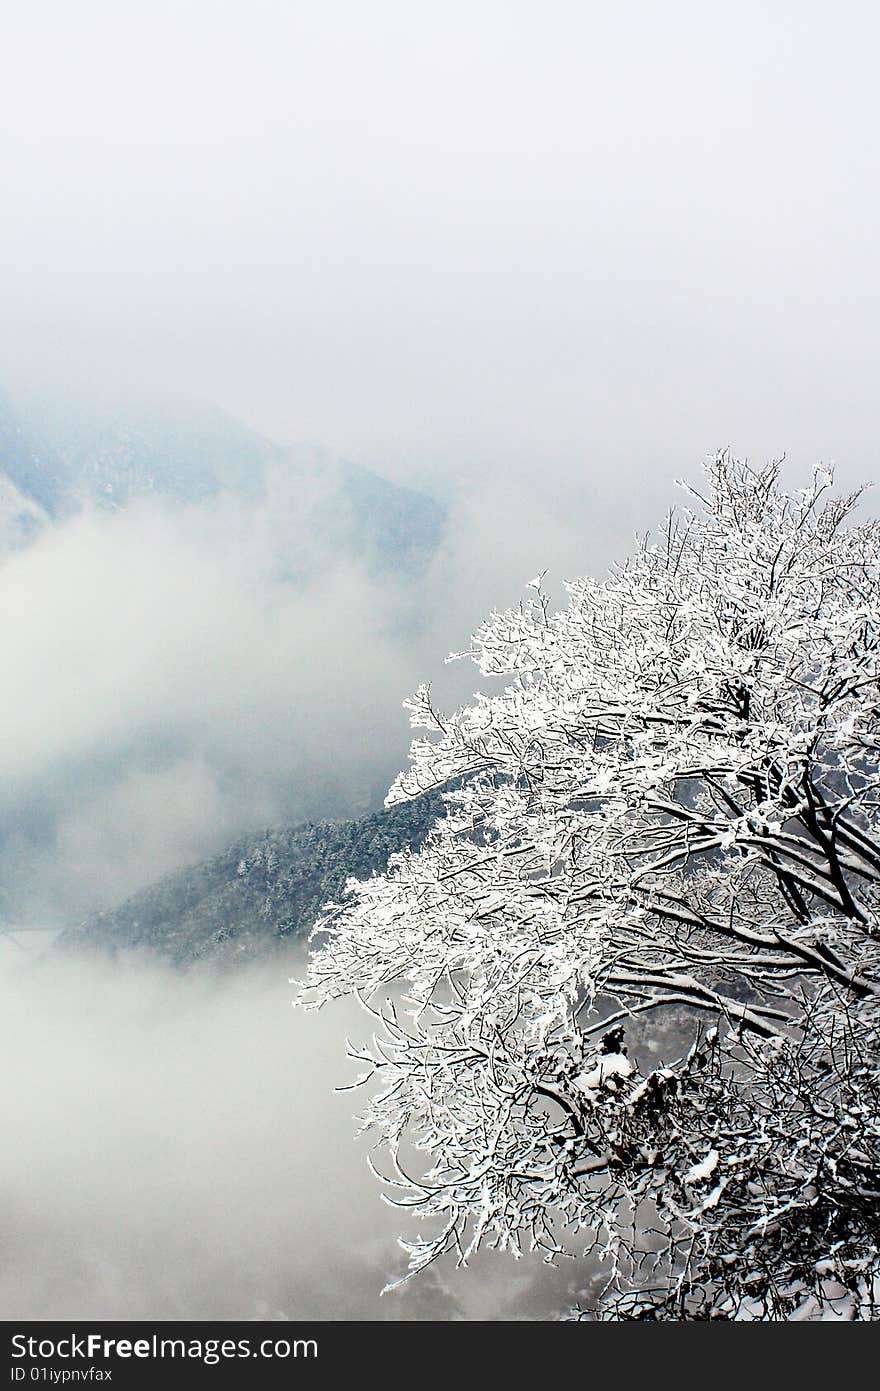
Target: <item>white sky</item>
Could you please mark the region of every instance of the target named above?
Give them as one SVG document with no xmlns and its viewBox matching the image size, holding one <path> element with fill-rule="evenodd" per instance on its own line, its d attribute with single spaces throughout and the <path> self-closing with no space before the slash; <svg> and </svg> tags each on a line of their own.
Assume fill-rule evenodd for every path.
<svg viewBox="0 0 880 1391">
<path fill-rule="evenodd" d="M 393 475 L 437 485 L 475 469 L 489 477 L 500 469 L 574 488 L 584 477 L 630 487 L 640 471 L 665 481 L 723 444 L 760 458 L 786 451 L 800 462 L 836 459 L 847 477 L 879 474 L 875 372 L 880 311 L 876 268 L 879 6 L 858 0 L 715 3 L 711 0 L 421 3 L 272 0 L 18 0 L 5 6 L 0 41 L 0 298 L 0 380 L 9 386 L 156 389 L 206 396 L 275 436 L 312 439 Z"/>
</svg>

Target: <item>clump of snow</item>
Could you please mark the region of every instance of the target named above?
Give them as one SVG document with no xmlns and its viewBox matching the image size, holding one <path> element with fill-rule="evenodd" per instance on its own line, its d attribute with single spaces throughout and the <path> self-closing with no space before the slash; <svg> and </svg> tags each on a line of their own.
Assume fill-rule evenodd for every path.
<svg viewBox="0 0 880 1391">
<path fill-rule="evenodd" d="M 573 1079 L 573 1085 L 587 1097 L 595 1097 L 604 1085 L 611 1085 L 612 1089 L 617 1086 L 615 1078 L 627 1078 L 634 1072 L 634 1065 L 623 1053 L 609 1053 L 600 1055 L 595 1064 L 589 1071 L 584 1071 Z"/>
<path fill-rule="evenodd" d="M 684 1176 L 684 1183 L 688 1185 L 703 1183 L 707 1181 L 714 1171 L 719 1161 L 719 1152 L 711 1148 L 702 1161 L 693 1165 Z"/>
</svg>

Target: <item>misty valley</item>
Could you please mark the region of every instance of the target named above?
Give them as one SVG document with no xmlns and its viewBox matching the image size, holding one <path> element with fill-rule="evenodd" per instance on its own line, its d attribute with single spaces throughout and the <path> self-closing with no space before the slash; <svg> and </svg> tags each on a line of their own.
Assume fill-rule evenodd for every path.
<svg viewBox="0 0 880 1391">
<path fill-rule="evenodd" d="M 5 1053 L 3 1105 L 8 1137 L 0 1164 L 0 1305 L 6 1318 L 542 1318 L 578 1297 L 581 1276 L 485 1253 L 467 1272 L 437 1274 L 381 1297 L 386 1281 L 401 1269 L 396 1214 L 381 1203 L 356 1131 L 357 1094 L 332 1090 L 353 1080 L 343 1041 L 363 1024 L 345 1004 L 308 1017 L 292 1010 L 293 980 L 305 974 L 306 938 L 324 903 L 342 896 L 347 878 L 383 870 L 391 853 L 419 845 L 442 804 L 437 793 L 384 810 L 383 793 L 405 754 L 405 735 L 389 723 L 437 632 L 428 590 L 459 569 L 440 503 L 310 448 L 282 448 L 206 407 L 175 404 L 136 408 L 0 401 L 0 605 L 10 652 L 0 835 L 0 984 Z"/>
<path fill-rule="evenodd" d="M 0 1304 L 7 1318 L 491 1320 L 874 1320 L 880 1301 L 874 1208 L 880 1149 L 877 1067 L 880 844 L 877 837 L 880 523 L 863 519 L 861 492 L 836 493 L 832 470 L 814 466 L 806 486 L 790 488 L 780 460 L 756 466 L 721 449 L 624 560 L 562 584 L 543 570 L 494 599 L 541 537 L 542 513 L 455 494 L 438 500 L 311 446 L 281 446 L 204 405 L 87 405 L 25 400 L 0 412 L 0 630 L 7 641 L 0 788 L 0 986 L 9 1141 L 0 1155 Z M 593 522 L 613 542 L 613 512 Z"/>
</svg>

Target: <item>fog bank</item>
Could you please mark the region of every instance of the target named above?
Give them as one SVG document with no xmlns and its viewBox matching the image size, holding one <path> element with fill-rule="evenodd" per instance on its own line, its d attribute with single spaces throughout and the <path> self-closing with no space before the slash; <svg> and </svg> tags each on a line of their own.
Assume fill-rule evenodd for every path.
<svg viewBox="0 0 880 1391">
<path fill-rule="evenodd" d="M 326 480 L 278 471 L 261 500 L 228 493 L 187 504 L 142 499 L 119 511 L 88 511 L 48 527 L 28 548 L 0 562 L 0 619 L 5 659 L 0 701 L 0 919 L 67 923 L 113 903 L 164 874 L 216 853 L 240 835 L 284 822 L 361 813 L 377 806 L 406 756 L 410 733 L 402 702 L 422 679 L 434 680 L 441 703 L 466 701 L 479 681 L 470 665 L 444 666 L 446 652 L 467 647 L 471 631 L 491 607 L 518 603 L 527 579 L 549 566 L 551 585 L 626 552 L 635 517 L 651 516 L 644 498 L 576 510 L 523 485 L 466 489 L 450 503 L 445 534 L 423 568 L 372 567 L 351 545 L 351 526 Z"/>
<path fill-rule="evenodd" d="M 577 1298 L 578 1272 L 572 1263 L 552 1272 L 537 1259 L 479 1258 L 466 1272 L 443 1268 L 380 1298 L 381 1287 L 404 1268 L 397 1244 L 401 1215 L 383 1203 L 365 1162 L 368 1141 L 353 1139 L 357 1093 L 332 1094 L 331 1088 L 357 1075 L 344 1056 L 343 1034 L 364 1032 L 367 1017 L 347 1005 L 318 1015 L 295 1012 L 283 964 L 224 976 L 180 976 L 145 962 L 114 965 L 53 955 L 16 957 L 9 946 L 0 946 L 0 1037 L 7 1062 L 0 1085 L 7 1137 L 0 1153 L 0 1318 L 414 1319 L 551 1317 Z"/>
</svg>

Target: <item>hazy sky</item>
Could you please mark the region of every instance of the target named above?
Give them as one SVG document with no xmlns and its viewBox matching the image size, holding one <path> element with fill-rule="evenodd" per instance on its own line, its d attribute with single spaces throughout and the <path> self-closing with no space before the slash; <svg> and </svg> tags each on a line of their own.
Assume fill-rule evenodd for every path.
<svg viewBox="0 0 880 1391">
<path fill-rule="evenodd" d="M 208 397 L 274 435 L 312 439 L 397 475 L 441 483 L 453 476 L 511 470 L 557 488 L 610 476 L 629 484 L 642 472 L 666 479 L 721 445 L 760 457 L 786 452 L 797 460 L 836 459 L 848 477 L 879 472 L 875 375 L 880 319 L 876 266 L 879 7 L 870 0 L 742 0 L 736 5 L 690 0 L 555 3 L 296 0 L 34 0 L 5 7 L 0 54 L 0 294 L 3 300 L 0 381 L 159 388 Z"/>
</svg>

